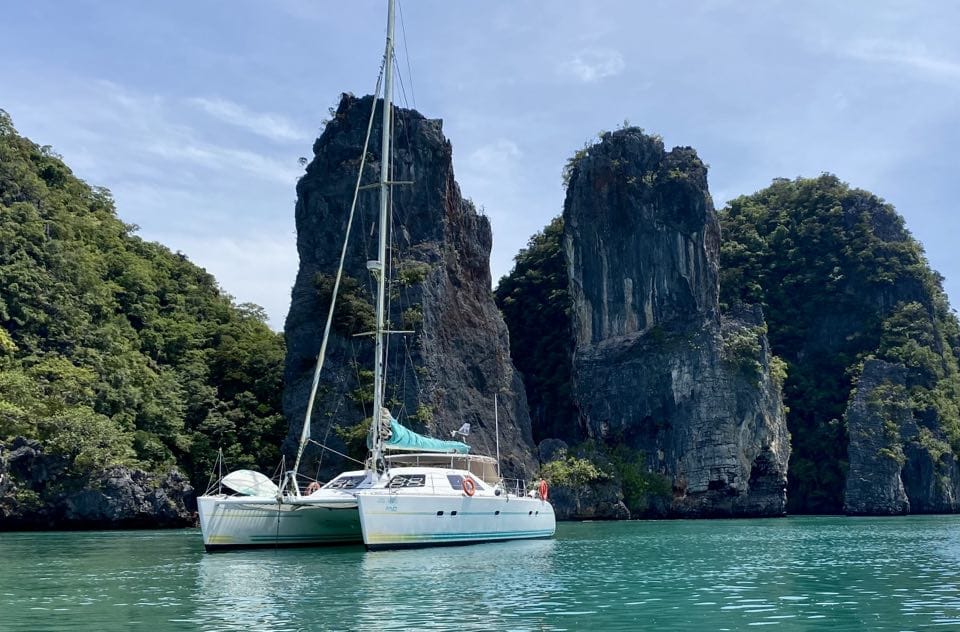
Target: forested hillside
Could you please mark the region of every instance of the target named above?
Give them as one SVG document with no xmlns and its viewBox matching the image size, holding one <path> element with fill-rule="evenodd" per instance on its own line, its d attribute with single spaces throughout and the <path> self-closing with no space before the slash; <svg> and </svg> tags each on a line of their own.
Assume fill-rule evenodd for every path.
<svg viewBox="0 0 960 632">
<path fill-rule="evenodd" d="M 793 447 L 789 476 L 790 511 L 835 512 L 842 510 L 848 441 L 844 413 L 865 358 L 905 364 L 909 375 L 902 394 L 921 430 L 926 427 L 926 452 L 935 454 L 934 467 L 954 467 L 945 460 L 960 452 L 960 377 L 956 368 L 960 349 L 960 327 L 943 291 L 941 275 L 931 270 L 919 243 L 906 230 L 903 220 L 890 205 L 867 191 L 852 188 L 831 174 L 812 179 L 777 180 L 765 190 L 735 199 L 721 213 L 723 236 L 721 250 L 721 301 L 731 305 L 738 301 L 762 304 L 769 326 L 769 338 L 773 351 L 789 363 L 784 393 Z M 902 458 L 901 443 L 920 439 L 906 434 L 887 447 L 892 459 Z M 894 425 L 889 431 L 899 437 L 901 429 Z"/>
<path fill-rule="evenodd" d="M 48 146 L 41 147 L 18 135 L 8 114 L 0 109 L 0 444 L 18 436 L 39 441 L 45 454 L 60 456 L 66 470 L 39 489 L 21 486 L 15 494 L 24 502 L 40 503 L 106 466 L 123 465 L 158 472 L 180 467 L 197 486 L 205 483 L 219 446 L 223 448 L 229 467 L 257 466 L 270 472 L 279 460 L 278 446 L 287 428 L 280 411 L 284 346 L 282 336 L 268 329 L 263 311 L 255 305 L 236 305 L 218 286 L 213 277 L 180 254 L 136 236 L 136 227 L 120 221 L 109 191 L 81 182 Z"/>
</svg>

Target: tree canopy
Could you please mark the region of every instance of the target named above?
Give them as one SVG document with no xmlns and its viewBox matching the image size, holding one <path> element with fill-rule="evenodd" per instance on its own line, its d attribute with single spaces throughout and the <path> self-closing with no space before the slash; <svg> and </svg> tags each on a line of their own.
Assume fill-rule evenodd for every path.
<svg viewBox="0 0 960 632">
<path fill-rule="evenodd" d="M 206 481 L 218 448 L 222 446 L 228 465 L 272 468 L 279 459 L 278 446 L 286 430 L 280 404 L 284 347 L 282 336 L 268 329 L 262 309 L 254 305 L 236 305 L 209 274 L 182 255 L 136 236 L 136 227 L 120 221 L 108 190 L 88 185 L 76 177 L 55 152 L 19 136 L 6 112 L 0 110 L 0 441 L 18 435 L 40 440 L 46 449 L 67 457 L 71 473 L 79 476 L 95 468 L 121 463 L 158 472 L 179 465 L 197 485 Z"/>
</svg>

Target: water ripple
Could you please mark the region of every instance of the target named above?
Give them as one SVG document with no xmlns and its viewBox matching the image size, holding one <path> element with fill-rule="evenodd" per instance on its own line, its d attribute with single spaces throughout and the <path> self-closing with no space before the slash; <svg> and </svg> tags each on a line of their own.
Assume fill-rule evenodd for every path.
<svg viewBox="0 0 960 632">
<path fill-rule="evenodd" d="M 813 518 L 743 521 L 693 521 L 562 524 L 554 540 L 410 551 L 367 553 L 359 547 L 249 551 L 204 555 L 197 531 L 4 534 L 0 540 L 0 610 L 9 629 L 186 630 L 408 630 L 573 630 L 586 629 L 735 630 L 755 626 L 775 626 L 775 630 L 895 630 L 931 627 L 960 629 L 960 516 L 875 519 Z"/>
</svg>

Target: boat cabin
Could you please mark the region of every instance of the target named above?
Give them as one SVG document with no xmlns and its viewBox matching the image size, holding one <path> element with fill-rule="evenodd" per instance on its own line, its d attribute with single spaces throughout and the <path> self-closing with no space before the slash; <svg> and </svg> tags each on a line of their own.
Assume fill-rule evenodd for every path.
<svg viewBox="0 0 960 632">
<path fill-rule="evenodd" d="M 467 471 L 489 485 L 493 486 L 500 482 L 500 478 L 496 459 L 489 456 L 453 453 L 398 453 L 384 456 L 389 467 L 417 467 L 442 468 Z"/>
</svg>

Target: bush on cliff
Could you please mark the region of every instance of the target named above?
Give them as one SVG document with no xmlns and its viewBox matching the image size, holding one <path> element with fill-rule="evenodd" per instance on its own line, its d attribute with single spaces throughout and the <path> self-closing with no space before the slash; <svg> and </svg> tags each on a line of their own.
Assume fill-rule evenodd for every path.
<svg viewBox="0 0 960 632">
<path fill-rule="evenodd" d="M 550 484 L 571 488 L 571 489 L 585 486 L 595 481 L 607 479 L 609 475 L 596 466 L 591 460 L 570 455 L 564 450 L 560 450 L 554 459 L 545 464 L 542 469 L 541 474 Z"/>
</svg>

